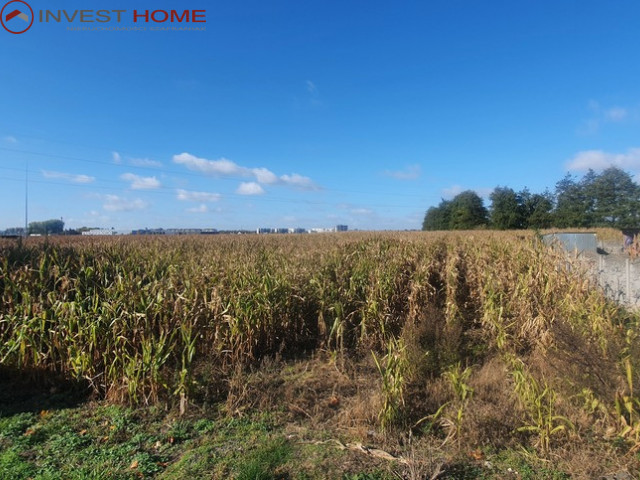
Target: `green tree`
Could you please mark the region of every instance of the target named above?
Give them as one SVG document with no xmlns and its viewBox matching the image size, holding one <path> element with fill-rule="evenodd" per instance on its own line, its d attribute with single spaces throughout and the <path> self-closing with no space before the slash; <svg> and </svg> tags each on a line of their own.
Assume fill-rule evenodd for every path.
<svg viewBox="0 0 640 480">
<path fill-rule="evenodd" d="M 638 227 L 638 214 L 640 207 L 640 189 L 629 174 L 616 167 L 609 167 L 598 175 L 592 175 L 585 184 L 585 191 L 590 201 L 591 210 L 590 214 L 593 226 L 614 227 Z"/>
<path fill-rule="evenodd" d="M 488 224 L 488 212 L 484 205 L 481 197 L 471 190 L 467 190 L 459 194 L 450 201 L 450 217 L 449 228 L 458 230 L 467 229 L 473 229 Z"/>
<path fill-rule="evenodd" d="M 518 193 L 524 218 L 524 227 L 536 229 L 549 228 L 552 226 L 553 216 L 552 217 L 553 203 L 553 195 L 547 190 L 541 194 L 531 194 L 527 188 Z"/>
<path fill-rule="evenodd" d="M 523 207 L 520 196 L 512 189 L 507 187 L 496 187 L 490 196 L 491 203 L 490 214 L 491 224 L 492 228 L 503 230 L 510 229 L 520 229 L 525 227 L 525 217 Z"/>
<path fill-rule="evenodd" d="M 562 228 L 571 227 L 587 227 L 591 226 L 591 221 L 590 217 L 591 209 L 591 203 L 586 193 L 586 187 L 589 183 L 591 174 L 588 174 L 582 182 L 578 182 L 571 174 L 567 173 L 565 177 L 556 184 L 556 207 L 554 212 L 553 221 L 554 226 Z"/>
<path fill-rule="evenodd" d="M 442 200 L 438 207 L 430 207 L 427 211 L 423 222 L 422 229 L 430 231 L 439 230 L 446 230 L 450 229 L 450 218 L 451 216 L 450 201 Z"/>
<path fill-rule="evenodd" d="M 57 219 L 53 219 L 49 220 L 29 223 L 28 230 L 28 234 L 40 234 L 42 235 L 59 234 L 63 233 L 64 229 L 64 221 Z"/>
</svg>

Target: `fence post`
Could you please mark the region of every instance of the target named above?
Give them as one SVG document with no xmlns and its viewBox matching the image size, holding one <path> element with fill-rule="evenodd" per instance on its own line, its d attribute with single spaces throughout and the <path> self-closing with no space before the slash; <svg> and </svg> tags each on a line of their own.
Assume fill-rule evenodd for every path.
<svg viewBox="0 0 640 480">
<path fill-rule="evenodd" d="M 625 264 L 626 262 L 626 292 L 627 302 L 631 303 L 632 299 L 631 291 L 630 272 L 630 260 L 631 259 L 627 258 Z"/>
</svg>

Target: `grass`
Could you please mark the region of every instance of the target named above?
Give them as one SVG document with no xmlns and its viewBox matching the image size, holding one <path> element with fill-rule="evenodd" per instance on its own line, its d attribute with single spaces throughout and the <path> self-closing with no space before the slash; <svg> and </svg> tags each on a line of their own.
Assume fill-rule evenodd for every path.
<svg viewBox="0 0 640 480">
<path fill-rule="evenodd" d="M 364 466 L 355 453 L 342 452 L 330 444 L 317 444 L 289 439 L 280 417 L 258 412 L 240 419 L 218 413 L 208 418 L 200 416 L 180 420 L 156 408 L 131 408 L 111 405 L 91 404 L 84 407 L 39 413 L 22 413 L 0 419 L 0 478 L 23 479 L 127 479 L 150 478 L 173 479 L 240 479 L 329 478 L 339 478 L 343 475 L 360 475 L 364 478 L 390 478 L 378 476 L 384 470 L 375 463 L 370 467 Z"/>
<path fill-rule="evenodd" d="M 284 412 L 268 413 L 255 412 L 242 418 L 230 418 L 223 412 L 178 418 L 176 413 L 148 407 L 131 408 L 100 403 L 91 403 L 84 406 L 47 412 L 17 414 L 0 419 L 0 478 L 23 479 L 134 479 L 143 478 L 176 479 L 186 478 L 195 479 L 286 479 L 362 478 L 391 479 L 403 475 L 407 478 L 429 478 L 438 465 L 443 464 L 442 471 L 449 475 L 442 478 L 477 479 L 497 479 L 512 478 L 561 480 L 576 477 L 552 462 L 537 459 L 535 451 L 508 449 L 453 453 L 424 445 L 425 439 L 419 439 L 413 457 L 401 451 L 411 462 L 409 466 L 369 456 L 358 451 L 340 449 L 336 441 L 311 439 L 329 435 L 340 435 L 326 426 L 300 424 L 293 434 L 290 421 Z M 424 476 L 408 476 L 411 469 Z"/>
<path fill-rule="evenodd" d="M 639 421 L 640 342 L 637 316 L 604 298 L 560 253 L 549 250 L 530 232 L 470 232 L 461 234 L 365 234 L 253 237 L 173 238 L 43 239 L 0 243 L 0 368 L 6 379 L 0 378 L 0 478 L 240 478 L 320 478 L 365 475 L 431 477 L 439 469 L 455 478 L 504 478 L 517 463 L 522 479 L 529 468 L 533 478 L 591 477 L 622 469 L 638 474 Z M 352 446 L 372 444 L 392 456 L 372 459 L 370 450 Z"/>
<path fill-rule="evenodd" d="M 176 420 L 156 409 L 133 409 L 109 405 L 79 409 L 65 409 L 54 412 L 24 413 L 0 419 L 0 442 L 3 452 L 0 458 L 0 478 L 54 478 L 58 479 L 111 478 L 211 478 L 212 472 L 218 472 L 213 478 L 228 478 L 229 473 L 238 470 L 238 478 L 251 478 L 242 475 L 243 467 L 253 465 L 256 472 L 262 472 L 259 478 L 273 478 L 265 475 L 285 458 L 286 444 L 269 438 L 274 427 L 268 415 L 260 415 L 242 420 L 232 419 L 220 416 L 214 419 L 197 418 Z M 254 449 L 256 453 L 244 455 L 242 451 Z"/>
<path fill-rule="evenodd" d="M 276 471 L 286 463 L 291 454 L 291 447 L 282 438 L 274 441 L 272 440 L 262 445 L 240 462 L 236 469 L 236 478 L 239 480 L 274 480 L 283 476 Z"/>
</svg>

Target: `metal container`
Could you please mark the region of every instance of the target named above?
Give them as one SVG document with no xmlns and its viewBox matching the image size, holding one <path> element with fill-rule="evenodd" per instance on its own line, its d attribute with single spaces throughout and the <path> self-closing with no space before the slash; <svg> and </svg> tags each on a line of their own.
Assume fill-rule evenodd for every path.
<svg viewBox="0 0 640 480">
<path fill-rule="evenodd" d="M 580 252 L 589 251 L 597 252 L 597 239 L 595 233 L 563 233 L 560 232 L 556 233 L 543 235 L 543 242 L 548 245 L 559 245 L 568 251 L 576 251 Z"/>
</svg>

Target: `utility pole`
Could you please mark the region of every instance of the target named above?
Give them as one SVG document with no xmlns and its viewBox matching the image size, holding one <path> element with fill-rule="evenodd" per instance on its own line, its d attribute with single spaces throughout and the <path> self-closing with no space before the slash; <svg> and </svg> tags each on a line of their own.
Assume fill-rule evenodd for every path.
<svg viewBox="0 0 640 480">
<path fill-rule="evenodd" d="M 25 215 L 24 236 L 27 237 L 28 235 L 28 164 L 28 159 L 26 160 L 25 175 Z"/>
</svg>

